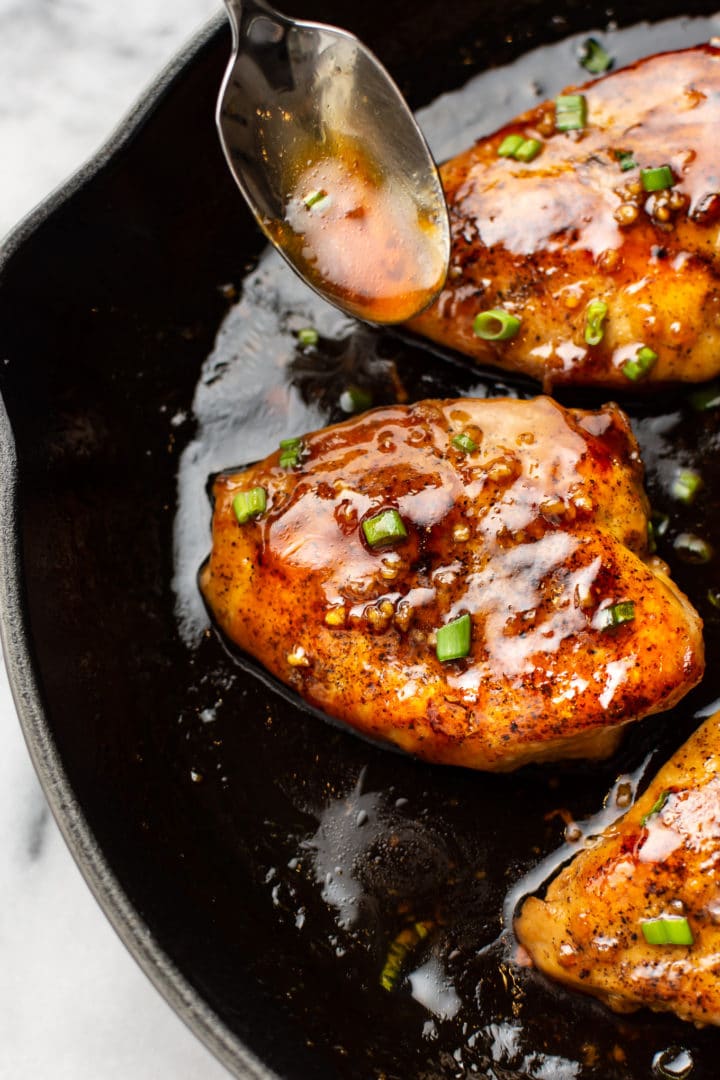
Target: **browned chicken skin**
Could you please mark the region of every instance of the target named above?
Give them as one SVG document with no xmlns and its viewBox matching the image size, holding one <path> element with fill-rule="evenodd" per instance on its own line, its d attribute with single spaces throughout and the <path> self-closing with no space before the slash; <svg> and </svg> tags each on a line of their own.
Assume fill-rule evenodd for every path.
<svg viewBox="0 0 720 1080">
<path fill-rule="evenodd" d="M 657 1011 L 675 1011 L 683 1020 L 720 1025 L 720 712 L 709 718 L 658 774 L 644 795 L 622 819 L 608 828 L 599 844 L 583 852 L 550 884 L 546 900 L 528 899 L 516 924 L 517 935 L 539 968 L 550 976 L 600 998 L 617 1011 L 631 1011 L 645 1005 Z M 667 916 L 686 918 L 693 944 L 651 944 L 646 941 L 642 923 Z"/>
<path fill-rule="evenodd" d="M 579 88 L 587 104 L 587 123 L 583 131 L 555 132 L 555 104 L 540 105 L 446 164 L 441 171 L 451 215 L 453 245 L 448 281 L 439 299 L 410 325 L 418 332 L 481 361 L 532 375 L 548 387 L 559 383 L 592 384 L 625 388 L 675 380 L 702 381 L 720 372 L 720 280 L 717 275 L 720 210 L 720 152 L 716 135 L 720 121 L 720 51 L 710 45 L 652 57 Z M 473 322 L 476 313 L 498 307 L 522 319 L 516 337 L 493 343 L 475 336 Z M 527 164 L 497 154 L 501 142 L 510 133 L 541 141 L 539 156 Z M 608 311 L 601 343 L 588 346 L 585 337 L 587 307 L 592 300 L 606 301 Z M 649 194 L 642 188 L 640 170 L 670 165 L 674 187 Z M 633 383 L 622 369 L 644 346 L 658 355 L 653 367 Z M 621 162 L 638 165 L 623 172 Z"/>
<path fill-rule="evenodd" d="M 532 760 L 609 754 L 621 724 L 671 706 L 702 677 L 703 657 L 700 619 L 647 549 L 647 507 L 638 450 L 625 416 L 613 405 L 596 412 L 566 410 L 548 398 L 531 401 L 463 399 L 384 408 L 304 437 L 297 465 L 282 468 L 278 452 L 242 473 L 221 475 L 214 484 L 213 549 L 200 577 L 203 594 L 222 631 L 310 702 L 371 737 L 389 741 L 427 760 L 492 770 L 509 770 Z M 442 662 L 436 655 L 437 628 L 469 614 L 472 638 L 467 658 Z M 364 538 L 363 523 L 385 509 L 398 511 L 408 535 L 392 545 L 372 549 Z M 232 509 L 235 495 L 262 487 L 267 508 L 240 525 Z M 452 444 L 458 434 L 472 441 L 469 452 Z M 610 626 L 620 603 L 628 621 Z"/>
</svg>

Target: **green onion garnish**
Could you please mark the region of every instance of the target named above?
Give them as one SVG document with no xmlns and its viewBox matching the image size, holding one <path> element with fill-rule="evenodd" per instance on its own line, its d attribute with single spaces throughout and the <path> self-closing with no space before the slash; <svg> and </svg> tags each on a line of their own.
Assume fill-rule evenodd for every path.
<svg viewBox="0 0 720 1080">
<path fill-rule="evenodd" d="M 613 59 L 598 41 L 593 38 L 588 38 L 583 44 L 580 62 L 583 67 L 592 74 L 601 74 L 607 71 L 612 67 Z"/>
<path fill-rule="evenodd" d="M 650 348 L 646 346 L 642 346 L 637 352 L 634 359 L 630 359 L 624 363 L 621 369 L 624 376 L 632 381 L 639 381 L 646 377 L 655 365 L 658 358 L 657 354 Z"/>
<path fill-rule="evenodd" d="M 312 327 L 304 327 L 297 331 L 297 338 L 300 345 L 306 347 L 317 346 L 319 339 L 319 335 L 317 330 Z"/>
<path fill-rule="evenodd" d="M 707 386 L 695 391 L 688 395 L 688 401 L 695 410 L 700 411 L 706 411 L 720 406 L 720 383 L 714 382 Z"/>
<path fill-rule="evenodd" d="M 457 449 L 465 453 L 474 453 L 478 448 L 477 444 L 467 433 L 463 432 L 454 436 L 451 440 L 452 445 Z"/>
<path fill-rule="evenodd" d="M 671 495 L 677 500 L 689 505 L 693 502 L 696 496 L 703 485 L 702 477 L 695 470 L 689 469 L 681 469 L 676 473 L 671 486 Z"/>
<path fill-rule="evenodd" d="M 429 933 L 433 926 L 432 922 L 418 922 L 412 927 L 407 928 L 400 932 L 390 945 L 385 963 L 380 976 L 380 984 L 386 991 L 391 992 L 396 988 L 406 958 Z"/>
<path fill-rule="evenodd" d="M 653 511 L 647 525 L 648 535 L 648 542 L 650 553 L 653 554 L 657 551 L 657 541 L 664 536 L 667 531 L 670 519 L 668 515 Z"/>
<path fill-rule="evenodd" d="M 720 590 L 716 587 L 710 587 L 707 592 L 707 598 L 711 605 L 717 609 L 720 609 Z"/>
<path fill-rule="evenodd" d="M 527 163 L 533 160 L 539 153 L 542 147 L 542 143 L 538 139 L 531 138 L 523 141 L 519 148 L 515 152 L 513 156 L 516 160 Z"/>
<path fill-rule="evenodd" d="M 267 502 L 266 492 L 264 488 L 258 486 L 246 491 L 239 492 L 233 497 L 232 507 L 239 524 L 244 524 L 252 517 L 257 516 L 265 511 Z"/>
<path fill-rule="evenodd" d="M 683 916 L 664 916 L 658 918 L 643 920 L 641 924 L 643 935 L 647 943 L 653 945 L 692 945 L 695 941 L 687 918 Z"/>
<path fill-rule="evenodd" d="M 499 157 L 514 157 L 516 152 L 525 140 L 524 137 L 518 134 L 512 134 L 505 137 L 500 144 L 497 151 Z"/>
<path fill-rule="evenodd" d="M 520 319 L 501 309 L 493 309 L 477 313 L 473 322 L 473 332 L 483 340 L 493 341 L 508 340 L 516 335 L 520 327 Z"/>
<path fill-rule="evenodd" d="M 368 390 L 355 386 L 351 386 L 341 393 L 339 401 L 340 406 L 343 411 L 348 414 L 352 414 L 364 411 L 368 409 L 372 406 L 372 395 Z"/>
<path fill-rule="evenodd" d="M 587 104 L 584 95 L 560 95 L 555 100 L 555 127 L 557 131 L 583 130 L 586 124 L 587 110 Z"/>
<path fill-rule="evenodd" d="M 641 182 L 643 187 L 646 192 L 652 192 L 669 189 L 674 185 L 675 181 L 670 166 L 664 165 L 659 167 L 642 169 L 640 175 Z"/>
<path fill-rule="evenodd" d="M 532 138 L 527 139 L 520 135 L 516 134 L 512 134 L 505 137 L 498 148 L 498 156 L 505 157 L 511 157 L 518 161 L 529 162 L 533 160 L 538 154 L 542 148 L 542 144 L 539 140 Z"/>
<path fill-rule="evenodd" d="M 641 819 L 640 825 L 644 827 L 649 819 L 659 813 L 664 808 L 671 791 L 667 790 L 662 791 L 656 801 L 650 809 Z"/>
<path fill-rule="evenodd" d="M 711 544 L 703 538 L 691 533 L 681 533 L 676 536 L 673 546 L 678 557 L 684 562 L 694 564 L 704 564 L 711 561 L 714 553 Z"/>
<path fill-rule="evenodd" d="M 367 543 L 373 548 L 397 543 L 407 537 L 407 532 L 403 520 L 396 509 L 388 509 L 363 521 L 362 526 Z"/>
<path fill-rule="evenodd" d="M 282 452 L 280 453 L 279 463 L 282 468 L 291 469 L 298 465 L 303 447 L 303 440 L 299 437 L 295 437 L 281 440 L 279 445 Z"/>
<path fill-rule="evenodd" d="M 613 605 L 603 610 L 601 614 L 601 629 L 605 630 L 634 620 L 635 616 L 635 606 L 633 601 L 624 601 Z"/>
<path fill-rule="evenodd" d="M 615 155 L 622 171 L 628 171 L 637 167 L 637 163 L 632 152 L 622 151 L 616 151 Z"/>
<path fill-rule="evenodd" d="M 327 192 L 323 188 L 310 193 L 304 198 L 304 202 L 307 208 L 310 209 L 316 207 L 323 209 L 325 204 L 329 205 L 331 200 Z"/>
<path fill-rule="evenodd" d="M 471 618 L 466 614 L 441 627 L 437 630 L 436 653 L 438 660 L 442 662 L 464 658 L 469 654 L 471 641 Z"/>
<path fill-rule="evenodd" d="M 662 538 L 667 531 L 670 519 L 668 515 L 653 510 L 650 517 L 649 526 L 655 539 Z"/>
<path fill-rule="evenodd" d="M 586 312 L 585 340 L 587 344 L 593 346 L 598 344 L 602 341 L 604 334 L 604 330 L 602 324 L 608 312 L 608 305 L 603 300 L 592 300 L 588 306 Z"/>
</svg>

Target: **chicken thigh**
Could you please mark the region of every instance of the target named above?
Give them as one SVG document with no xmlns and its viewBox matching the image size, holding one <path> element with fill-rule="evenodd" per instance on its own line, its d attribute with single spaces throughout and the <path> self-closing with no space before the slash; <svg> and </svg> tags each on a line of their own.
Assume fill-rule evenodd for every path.
<svg viewBox="0 0 720 1080">
<path fill-rule="evenodd" d="M 617 1011 L 626 1012 L 645 1006 L 657 1011 L 673 1011 L 681 1018 L 699 1024 L 720 1024 L 720 712 L 706 722 L 659 772 L 643 796 L 622 819 L 606 829 L 600 843 L 582 852 L 550 885 L 545 900 L 528 899 L 515 926 L 520 940 L 542 972 L 570 986 L 600 998 Z"/>
<path fill-rule="evenodd" d="M 629 389 L 675 380 L 701 381 L 720 373 L 720 289 L 718 249 L 720 214 L 720 153 L 716 133 L 720 117 L 720 50 L 710 45 L 650 57 L 536 107 L 449 162 L 441 170 L 451 216 L 453 242 L 449 276 L 439 299 L 410 325 L 423 335 L 486 363 L 529 374 L 548 387 L 557 384 L 594 384 Z"/>
<path fill-rule="evenodd" d="M 221 630 L 313 705 L 372 738 L 388 741 L 427 760 L 490 770 L 509 770 L 536 759 L 606 755 L 614 749 L 621 724 L 672 706 L 700 679 L 704 665 L 700 618 L 668 577 L 665 566 L 647 554 L 647 503 L 638 449 L 625 415 L 613 405 L 594 412 L 567 410 L 548 398 L 531 401 L 462 399 L 383 408 L 284 444 L 279 451 L 243 472 L 223 474 L 214 479 L 213 551 L 201 572 L 202 593 Z"/>
</svg>

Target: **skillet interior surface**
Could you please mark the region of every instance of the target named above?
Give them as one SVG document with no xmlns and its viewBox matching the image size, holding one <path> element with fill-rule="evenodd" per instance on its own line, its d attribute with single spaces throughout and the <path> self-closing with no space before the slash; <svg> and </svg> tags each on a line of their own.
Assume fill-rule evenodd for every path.
<svg viewBox="0 0 720 1080">
<path fill-rule="evenodd" d="M 280 437 L 342 418 L 338 398 L 348 383 L 360 383 L 379 404 L 397 398 L 534 392 L 527 383 L 486 374 L 399 335 L 351 325 L 308 295 L 265 247 L 226 172 L 213 128 L 213 103 L 230 44 L 223 29 L 204 42 L 108 161 L 9 248 L 0 279 L 0 386 L 14 434 L 17 458 L 17 535 L 4 538 L 6 568 L 20 558 L 25 638 L 6 624 L 15 672 L 29 655 L 44 714 L 32 725 L 26 700 L 19 703 L 36 758 L 41 738 L 57 749 L 62 766 L 45 784 L 67 781 L 113 874 L 101 888 L 108 909 L 119 884 L 140 918 L 127 936 L 138 954 L 148 933 L 237 1041 L 281 1077 L 553 1077 L 639 1078 L 686 1050 L 694 1079 L 715 1077 L 720 1035 L 645 1013 L 621 1018 L 512 964 L 513 941 L 503 933 L 502 913 L 573 850 L 563 844 L 566 810 L 590 833 L 615 812 L 619 784 L 635 788 L 679 744 L 720 696 L 720 616 L 707 592 L 720 589 L 717 563 L 699 567 L 677 561 L 671 541 L 682 530 L 715 536 L 720 520 L 716 413 L 696 413 L 678 392 L 627 405 L 645 453 L 651 502 L 671 517 L 660 551 L 705 618 L 710 674 L 676 712 L 635 726 L 618 755 L 604 766 L 532 769 L 505 778 L 434 768 L 372 746 L 312 716 L 207 630 L 193 578 L 209 543 L 206 475 L 269 453 Z M 474 134 L 481 135 L 531 101 L 584 78 L 568 36 L 602 30 L 613 16 L 624 24 L 673 17 L 672 4 L 631 4 L 614 14 L 570 3 L 561 17 L 539 3 L 463 6 L 369 0 L 360 11 L 319 4 L 303 6 L 302 16 L 347 24 L 378 52 L 417 109 L 488 68 L 518 64 L 484 78 Z M 682 21 L 606 36 L 619 61 L 707 38 L 720 23 Z M 380 987 L 380 973 L 394 937 L 420 920 L 432 928 L 410 955 L 393 993 Z M 676 464 L 700 467 L 706 484 L 694 507 L 679 512 L 667 492 Z M 424 114 L 438 149 L 466 131 L 458 100 Z M 241 1076 L 255 1070 L 238 1049 L 220 1046 L 159 974 L 171 999 Z M 294 332 L 311 318 L 322 330 L 318 350 L 298 350 Z M 603 399 L 564 393 L 565 403 L 588 404 Z"/>
</svg>

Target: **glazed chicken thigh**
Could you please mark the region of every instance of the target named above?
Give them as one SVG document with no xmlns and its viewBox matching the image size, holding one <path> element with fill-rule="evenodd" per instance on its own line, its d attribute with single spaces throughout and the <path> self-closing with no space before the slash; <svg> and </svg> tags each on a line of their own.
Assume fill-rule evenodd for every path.
<svg viewBox="0 0 720 1080">
<path fill-rule="evenodd" d="M 667 567 L 647 553 L 647 513 L 638 448 L 624 415 L 613 405 L 594 412 L 567 410 L 548 398 L 531 401 L 467 399 L 382 408 L 287 443 L 266 460 L 239 473 L 222 474 L 214 481 L 213 550 L 200 575 L 203 595 L 221 630 L 313 705 L 375 739 L 388 741 L 427 760 L 490 770 L 509 770 L 536 759 L 606 755 L 614 749 L 621 724 L 670 707 L 702 677 L 703 655 L 700 618 L 667 576 Z"/>
<path fill-rule="evenodd" d="M 517 935 L 541 971 L 566 984 L 599 997 L 615 1010 L 624 1012 L 647 1006 L 657 1011 L 672 1011 L 685 1020 L 720 1025 L 720 712 L 708 720 L 660 771 L 643 796 L 622 819 L 607 829 L 600 843 L 583 852 L 551 883 L 545 900 L 528 899 L 516 924 Z"/>
<path fill-rule="evenodd" d="M 717 275 L 720 210 L 720 152 L 716 135 L 720 114 L 720 50 L 710 45 L 651 57 L 536 107 L 446 164 L 441 171 L 451 217 L 453 244 L 448 279 L 439 299 L 410 325 L 423 335 L 486 363 L 532 375 L 548 388 L 560 383 L 636 388 L 674 380 L 701 381 L 720 372 L 720 282 Z M 501 322 L 485 312 L 500 312 Z"/>
</svg>

